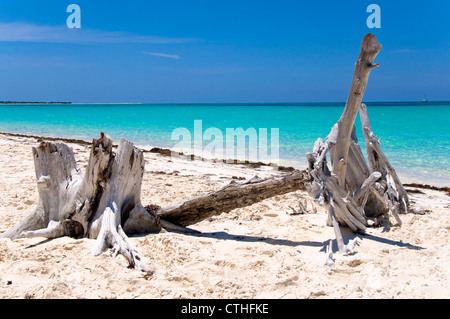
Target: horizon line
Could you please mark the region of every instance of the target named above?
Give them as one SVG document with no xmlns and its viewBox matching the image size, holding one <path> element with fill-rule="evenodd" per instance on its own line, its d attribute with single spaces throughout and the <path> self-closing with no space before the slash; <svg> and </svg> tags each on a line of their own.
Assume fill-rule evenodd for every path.
<svg viewBox="0 0 450 319">
<path fill-rule="evenodd" d="M 302 101 L 280 102 L 282 101 L 274 102 L 275 101 L 267 102 L 83 102 L 61 101 L 0 101 L 0 104 L 57 104 L 94 105 L 121 105 L 125 104 L 130 105 L 195 105 L 210 105 L 214 104 L 218 105 L 231 104 L 254 104 L 256 105 L 261 104 L 265 105 L 270 104 L 305 104 L 312 103 L 317 104 L 346 103 L 346 101 Z M 450 103 L 450 99 L 448 100 L 397 100 L 371 101 L 366 101 L 362 103 L 421 103 L 425 104 L 430 103 Z"/>
</svg>

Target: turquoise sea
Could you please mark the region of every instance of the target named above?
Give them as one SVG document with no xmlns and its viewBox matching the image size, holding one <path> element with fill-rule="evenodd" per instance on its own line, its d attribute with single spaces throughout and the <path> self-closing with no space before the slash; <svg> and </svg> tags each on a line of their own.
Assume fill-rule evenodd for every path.
<svg viewBox="0 0 450 319">
<path fill-rule="evenodd" d="M 101 131 L 108 133 L 116 141 L 123 137 L 140 146 L 174 148 L 179 140 L 171 140 L 172 132 L 178 128 L 185 128 L 194 134 L 194 120 L 201 120 L 203 133 L 207 128 L 217 128 L 225 134 L 227 128 L 256 128 L 267 128 L 269 132 L 271 128 L 279 128 L 279 150 L 280 164 L 302 168 L 306 167 L 305 153 L 312 150 L 314 142 L 318 137 L 325 138 L 342 113 L 345 103 L 272 103 L 268 104 L 60 104 L 50 104 L 28 105 L 6 104 L 0 105 L 0 131 L 12 133 L 91 140 L 98 137 Z M 367 103 L 373 132 L 381 139 L 381 147 L 401 177 L 406 182 L 420 182 L 438 186 L 450 186 L 450 102 L 385 102 L 381 103 Z M 365 153 L 365 148 L 358 116 L 356 123 L 358 138 Z"/>
</svg>

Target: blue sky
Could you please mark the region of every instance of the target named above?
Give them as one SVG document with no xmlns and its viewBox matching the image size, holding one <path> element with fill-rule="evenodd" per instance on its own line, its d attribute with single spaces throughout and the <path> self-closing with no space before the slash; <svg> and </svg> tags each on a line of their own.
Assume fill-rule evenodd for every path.
<svg viewBox="0 0 450 319">
<path fill-rule="evenodd" d="M 134 102 L 164 103 L 229 102 L 275 102 L 346 101 L 362 37 L 367 33 L 374 33 L 383 47 L 376 60 L 382 65 L 371 73 L 364 101 L 411 101 L 424 99 L 425 94 L 428 100 L 450 100 L 450 0 L 421 1 L 348 0 L 344 1 L 255 1 L 251 0 L 203 1 L 129 1 L 77 0 L 63 1 L 1 0 L 0 5 L 0 100 L 62 101 L 107 103 Z M 66 24 L 68 4 L 77 3 L 81 9 L 81 29 L 69 29 Z M 369 29 L 366 24 L 368 4 L 377 3 L 381 9 L 381 29 Z"/>
</svg>

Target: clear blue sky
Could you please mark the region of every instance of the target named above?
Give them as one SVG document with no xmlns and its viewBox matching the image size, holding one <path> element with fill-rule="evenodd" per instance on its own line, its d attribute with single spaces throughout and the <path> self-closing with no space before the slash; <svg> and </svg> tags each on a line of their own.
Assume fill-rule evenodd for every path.
<svg viewBox="0 0 450 319">
<path fill-rule="evenodd" d="M 278 1 L 250 0 L 166 1 L 41 0 L 1 0 L 0 5 L 0 100 L 23 100 L 93 102 L 148 102 L 152 103 L 203 102 L 277 102 L 346 101 L 362 37 L 367 33 L 374 33 L 383 47 L 376 60 L 382 65 L 372 72 L 365 97 L 365 101 L 402 101 L 421 100 L 426 96 L 430 100 L 450 100 L 450 0 L 420 1 L 355 0 L 337 1 Z M 72 2 L 81 7 L 81 29 L 70 29 L 66 27 L 67 7 Z M 381 7 L 381 29 L 368 29 L 366 7 L 373 2 Z"/>
</svg>

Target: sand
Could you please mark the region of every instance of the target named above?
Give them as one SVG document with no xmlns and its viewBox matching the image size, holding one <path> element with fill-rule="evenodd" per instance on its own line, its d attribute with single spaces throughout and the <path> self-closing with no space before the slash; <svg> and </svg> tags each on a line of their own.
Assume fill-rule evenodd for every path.
<svg viewBox="0 0 450 319">
<path fill-rule="evenodd" d="M 450 196 L 441 191 L 421 189 L 421 193 L 410 193 L 411 202 L 426 211 L 424 215 L 412 214 L 401 215 L 403 224 L 400 228 L 391 217 L 392 225 L 367 229 L 366 236 L 356 235 L 344 227 L 345 241 L 358 236 L 360 243 L 354 255 L 344 256 L 339 254 L 334 243 L 335 267 L 329 267 L 325 262 L 325 245 L 335 238 L 333 228 L 326 226 L 327 212 L 302 191 L 273 197 L 262 202 L 205 220 L 191 227 L 203 233 L 199 235 L 187 235 L 163 231 L 159 233 L 130 238 L 146 264 L 156 271 L 151 277 L 145 277 L 140 272 L 126 267 L 128 262 L 121 256 L 114 258 L 109 250 L 97 257 L 89 255 L 95 240 L 64 237 L 51 240 L 39 238 L 13 240 L 0 238 L 0 298 L 265 298 L 450 298 Z M 185 160 L 145 152 L 146 166 L 142 188 L 142 204 L 169 205 L 224 186 L 234 178 L 248 179 L 256 175 L 263 177 L 280 173 L 268 167 L 253 169 L 248 166 Z M 7 230 L 32 212 L 38 199 L 31 148 L 37 144 L 34 138 L 13 137 L 0 134 L 0 232 Z M 85 167 L 89 153 L 89 146 L 71 144 L 80 167 Z M 309 214 L 291 216 L 289 206 L 298 207 L 298 200 L 308 201 Z"/>
</svg>

